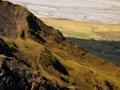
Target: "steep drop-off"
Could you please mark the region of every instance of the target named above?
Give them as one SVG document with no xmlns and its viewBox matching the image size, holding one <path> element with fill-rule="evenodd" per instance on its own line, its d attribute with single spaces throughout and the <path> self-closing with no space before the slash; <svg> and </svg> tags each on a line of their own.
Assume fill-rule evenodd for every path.
<svg viewBox="0 0 120 90">
<path fill-rule="evenodd" d="M 26 9 L 18 5 L 13 5 L 12 3 L 5 1 L 0 1 L 0 89 L 3 90 L 120 90 L 120 68 L 110 63 L 108 63 L 101 59 L 90 53 L 85 49 L 78 46 L 69 42 L 65 38 L 59 31 L 54 29 L 54 28 L 46 25 Z"/>
</svg>

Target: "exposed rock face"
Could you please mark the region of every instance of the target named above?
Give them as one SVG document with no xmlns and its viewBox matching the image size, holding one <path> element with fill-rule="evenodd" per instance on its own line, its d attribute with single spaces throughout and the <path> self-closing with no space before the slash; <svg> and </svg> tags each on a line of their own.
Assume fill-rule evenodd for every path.
<svg viewBox="0 0 120 90">
<path fill-rule="evenodd" d="M 67 41 L 66 40 L 64 36 L 57 30 L 51 27 L 46 25 L 40 20 L 27 10 L 24 8 L 18 5 L 13 5 L 12 3 L 0 1 L 0 89 L 3 90 L 70 90 L 94 90 L 120 90 L 120 69 L 112 64 L 106 62 L 89 53 L 88 51 L 78 46 Z M 113 72 L 115 73 L 111 73 L 111 71 Z"/>
<path fill-rule="evenodd" d="M 1 26 L 0 28 L 1 32 L 0 34 L 5 36 L 14 37 L 19 36 L 23 37 L 27 37 L 26 33 L 27 35 L 28 33 L 28 37 L 32 37 L 36 39 L 40 39 L 42 41 L 47 41 L 47 40 L 49 41 L 50 39 L 54 41 L 54 40 L 58 41 L 58 42 L 63 40 L 65 38 L 58 32 L 60 31 L 55 30 L 51 27 L 45 25 L 44 23 L 34 16 L 34 15 L 24 8 L 18 5 L 14 5 L 9 2 L 4 2 L 4 4 L 1 0 L 0 5 L 0 26 Z"/>
</svg>

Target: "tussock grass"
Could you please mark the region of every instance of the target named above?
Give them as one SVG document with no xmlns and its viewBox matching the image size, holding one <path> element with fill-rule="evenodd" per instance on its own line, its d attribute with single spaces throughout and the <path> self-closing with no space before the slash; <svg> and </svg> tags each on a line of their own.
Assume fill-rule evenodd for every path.
<svg viewBox="0 0 120 90">
<path fill-rule="evenodd" d="M 80 62 L 77 58 L 69 56 L 67 52 L 63 52 L 63 51 L 56 48 L 51 51 L 53 56 L 57 58 L 62 65 L 64 65 L 69 74 L 69 76 L 59 75 L 62 77 L 56 77 L 55 73 L 56 74 L 58 74 L 52 67 L 48 70 L 43 67 L 40 62 L 40 58 L 42 54 L 43 57 L 42 51 L 43 52 L 45 49 L 43 45 L 38 43 L 33 40 L 28 38 L 24 39 L 18 38 L 13 41 L 13 40 L 6 38 L 5 41 L 11 47 L 14 42 L 18 47 L 20 49 L 18 49 L 22 54 L 24 56 L 33 63 L 32 69 L 35 70 L 39 71 L 41 75 L 47 78 L 53 82 L 59 83 L 61 85 L 67 85 L 67 87 L 74 88 L 75 88 L 76 84 L 80 87 L 77 88 L 84 88 L 87 90 L 93 90 L 93 88 L 96 90 L 99 88 L 102 88 L 102 90 L 106 90 L 106 88 L 114 88 L 119 87 L 120 83 L 118 73 L 119 75 L 119 69 L 115 66 L 112 64 L 106 63 L 99 60 L 100 59 L 96 57 L 91 55 L 87 55 L 87 57 L 81 58 Z M 54 74 L 48 73 L 50 72 L 49 70 L 53 70 Z M 46 60 L 49 60 L 47 59 L 51 57 L 50 56 L 45 59 Z M 109 69 L 112 71 L 107 71 L 107 69 Z M 49 55 L 45 54 L 44 55 L 48 56 Z M 115 72 L 115 74 L 110 72 Z M 43 59 L 42 57 L 41 61 Z M 46 61 L 48 62 L 50 61 Z M 43 64 L 45 64 L 44 62 Z M 117 90 L 116 88 L 115 90 Z M 68 57 L 65 57 L 66 56 Z M 86 60 L 83 60 L 84 59 Z"/>
</svg>

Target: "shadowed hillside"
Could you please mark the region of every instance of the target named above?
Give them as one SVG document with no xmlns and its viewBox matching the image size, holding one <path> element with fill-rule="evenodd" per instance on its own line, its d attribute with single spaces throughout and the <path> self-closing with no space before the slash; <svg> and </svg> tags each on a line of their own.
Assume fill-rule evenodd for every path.
<svg viewBox="0 0 120 90">
<path fill-rule="evenodd" d="M 79 45 L 84 48 L 88 49 L 91 53 L 95 54 L 100 57 L 106 59 L 106 60 L 111 62 L 115 64 L 120 66 L 120 42 L 118 41 L 102 41 L 90 40 L 82 39 L 70 38 L 66 38 L 69 40 L 74 43 Z"/>
<path fill-rule="evenodd" d="M 0 1 L 0 89 L 3 90 L 120 90 L 120 68 L 116 66 L 111 63 L 105 61 L 92 54 L 87 50 L 77 45 L 70 42 L 57 30 L 52 27 L 48 26 L 45 24 L 26 9 L 25 8 L 18 5 L 13 5 L 12 3 L 5 1 Z"/>
</svg>

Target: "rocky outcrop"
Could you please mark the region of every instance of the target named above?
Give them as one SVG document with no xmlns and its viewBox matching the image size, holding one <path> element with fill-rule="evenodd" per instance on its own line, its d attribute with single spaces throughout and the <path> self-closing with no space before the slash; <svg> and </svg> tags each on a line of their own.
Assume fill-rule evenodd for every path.
<svg viewBox="0 0 120 90">
<path fill-rule="evenodd" d="M 65 39 L 59 31 L 55 30 L 51 27 L 50 26 L 46 26 L 43 22 L 36 17 L 26 9 L 18 5 L 14 5 L 9 2 L 2 2 L 1 0 L 0 5 L 0 27 L 1 25 L 0 29 L 1 33 L 0 34 L 4 36 L 13 37 L 23 37 L 21 38 L 29 37 L 34 38 L 36 40 L 43 41 L 43 42 L 52 40 L 53 41 L 60 42 Z"/>
</svg>

